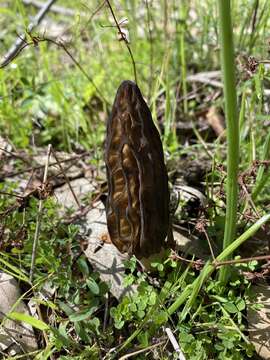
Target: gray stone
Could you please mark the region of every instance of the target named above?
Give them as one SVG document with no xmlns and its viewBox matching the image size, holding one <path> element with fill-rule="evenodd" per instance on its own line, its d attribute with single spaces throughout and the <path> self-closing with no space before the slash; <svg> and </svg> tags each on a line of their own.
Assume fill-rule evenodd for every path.
<svg viewBox="0 0 270 360">
<path fill-rule="evenodd" d="M 125 273 L 124 261 L 128 259 L 128 254 L 121 254 L 112 243 L 102 241 L 103 237 L 108 239 L 107 229 L 105 209 L 102 203 L 100 201 L 93 209 L 88 212 L 87 217 L 87 225 L 91 230 L 88 240 L 88 246 L 85 253 L 90 262 L 95 270 L 100 274 L 100 278 L 109 286 L 111 294 L 118 299 L 122 298 L 125 295 L 130 295 L 136 290 L 136 286 L 129 287 L 125 287 L 123 282 Z"/>
<path fill-rule="evenodd" d="M 254 345 L 257 353 L 262 359 L 269 360 L 270 358 L 270 286 L 266 282 L 255 285 L 252 285 L 252 293 L 255 294 L 255 299 L 254 301 L 258 304 L 262 304 L 265 306 L 259 310 L 255 310 L 251 308 L 251 305 L 248 305 L 247 309 L 247 313 L 249 333 L 249 337 L 251 341 Z"/>
<path fill-rule="evenodd" d="M 0 273 L 0 318 L 2 321 L 2 325 L 0 328 L 0 347 L 1 351 L 6 352 L 11 355 L 30 352 L 38 349 L 37 343 L 33 329 L 29 324 L 11 320 L 5 317 L 10 311 L 14 311 L 29 315 L 28 309 L 22 301 L 18 301 L 21 295 L 17 282 L 11 275 L 1 272 Z M 14 306 L 17 301 L 19 302 Z"/>
<path fill-rule="evenodd" d="M 55 190 L 54 194 L 58 203 L 64 208 L 69 208 L 78 209 L 78 206 L 72 193 L 67 183 L 59 188 Z M 89 179 L 84 178 L 80 178 L 69 182 L 79 202 L 84 198 L 82 197 L 89 196 L 90 198 L 90 193 L 95 190 L 95 189 L 92 183 Z"/>
</svg>

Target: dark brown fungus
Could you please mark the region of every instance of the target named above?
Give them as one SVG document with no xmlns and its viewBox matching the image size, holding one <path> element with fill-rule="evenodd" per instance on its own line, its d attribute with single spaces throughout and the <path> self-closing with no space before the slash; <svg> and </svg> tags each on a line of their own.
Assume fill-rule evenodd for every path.
<svg viewBox="0 0 270 360">
<path fill-rule="evenodd" d="M 108 195 L 106 207 L 107 223 L 109 234 L 113 243 L 120 251 L 135 254 L 138 258 L 147 257 L 160 251 L 168 232 L 169 222 L 169 201 L 168 178 L 165 165 L 162 145 L 159 133 L 153 122 L 150 110 L 145 102 L 137 85 L 130 81 L 123 81 L 117 92 L 112 111 L 107 123 L 107 131 L 105 157 L 108 185 Z"/>
</svg>

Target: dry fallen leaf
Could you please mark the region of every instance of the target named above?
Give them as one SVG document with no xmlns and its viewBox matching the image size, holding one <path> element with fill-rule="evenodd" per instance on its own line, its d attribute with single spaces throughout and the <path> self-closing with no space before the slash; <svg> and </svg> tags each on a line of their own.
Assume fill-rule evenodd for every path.
<svg viewBox="0 0 270 360">
<path fill-rule="evenodd" d="M 211 107 L 210 107 L 206 116 L 208 121 L 208 122 L 213 129 L 217 136 L 222 137 L 223 139 L 224 135 L 225 128 L 224 123 L 225 123 L 224 118 L 219 112 L 217 108 L 213 106 Z"/>
</svg>

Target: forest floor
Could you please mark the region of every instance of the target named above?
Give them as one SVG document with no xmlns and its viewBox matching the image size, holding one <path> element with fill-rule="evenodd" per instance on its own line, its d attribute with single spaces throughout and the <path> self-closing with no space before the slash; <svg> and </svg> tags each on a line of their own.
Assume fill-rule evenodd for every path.
<svg viewBox="0 0 270 360">
<path fill-rule="evenodd" d="M 227 171 L 226 158 L 228 149 L 218 31 L 218 13 L 215 1 L 182 1 L 181 6 L 172 1 L 157 2 L 117 1 L 110 4 L 118 21 L 118 29 L 107 2 L 78 3 L 66 0 L 55 1 L 39 25 L 29 32 L 24 31 L 45 3 L 30 0 L 6 1 L 0 4 L 0 55 L 2 59 L 0 71 L 0 315 L 0 353 L 4 359 L 167 359 L 268 359 L 270 346 L 270 286 L 269 225 L 265 220 L 269 213 L 270 184 L 269 175 L 270 154 L 269 109 L 270 83 L 269 36 L 268 32 L 270 7 L 266 1 L 241 0 L 232 4 L 240 138 L 240 159 L 238 177 L 237 231 L 233 257 L 228 260 L 223 244 L 226 217 Z M 161 257 L 153 257 L 147 269 L 136 258 L 120 254 L 108 239 L 105 209 L 107 186 L 104 152 L 106 125 L 117 89 L 123 80 L 136 78 L 161 136 L 170 185 L 173 233 L 176 244 Z M 221 266 L 229 268 L 229 280 L 224 284 L 218 279 Z M 8 52 L 21 39 L 22 48 L 13 56 Z"/>
</svg>

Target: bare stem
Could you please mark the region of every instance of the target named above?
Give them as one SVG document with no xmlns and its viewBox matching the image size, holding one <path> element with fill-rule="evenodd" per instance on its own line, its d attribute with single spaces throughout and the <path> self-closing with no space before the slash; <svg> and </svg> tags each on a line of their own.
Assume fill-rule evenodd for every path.
<svg viewBox="0 0 270 360">
<path fill-rule="evenodd" d="M 227 128 L 227 171 L 226 194 L 226 218 L 223 243 L 223 251 L 234 241 L 236 232 L 237 214 L 238 188 L 237 177 L 238 177 L 239 157 L 239 130 L 237 104 L 236 85 L 235 74 L 234 51 L 231 15 L 230 0 L 219 0 L 218 3 L 219 7 L 220 29 L 221 58 L 224 88 L 225 109 Z M 226 283 L 229 274 L 229 270 L 226 266 L 220 269 L 219 280 Z"/>
<path fill-rule="evenodd" d="M 14 45 L 12 46 L 4 57 L 4 59 L 0 66 L 0 68 L 4 67 L 5 66 L 11 62 L 19 53 L 21 51 L 25 44 L 26 38 L 26 34 L 23 34 L 18 37 Z M 27 29 L 26 33 L 31 33 L 36 26 L 38 26 L 52 6 L 56 1 L 57 0 L 50 0 L 45 3 L 31 23 L 29 25 Z"/>
<path fill-rule="evenodd" d="M 65 172 L 65 170 L 62 166 L 61 163 L 58 158 L 54 150 L 52 148 L 52 152 L 55 159 L 65 179 L 67 184 L 77 205 L 80 210 L 81 206 L 79 201 L 73 189 L 67 176 Z"/>
<path fill-rule="evenodd" d="M 30 37 L 31 37 L 32 41 L 28 42 L 25 40 L 23 40 L 23 45 L 19 47 L 12 57 L 7 58 L 4 62 L 0 64 L 0 69 L 6 66 L 19 55 L 19 53 L 27 47 L 33 45 L 31 46 L 36 46 L 41 42 L 48 42 L 53 44 L 63 49 L 64 51 L 71 59 L 76 66 L 93 86 L 100 97 L 106 105 L 110 104 L 108 102 L 94 82 L 92 78 L 88 74 L 81 65 L 74 57 L 64 44 L 62 42 L 58 41 L 48 38 L 35 36 L 35 37 L 31 36 L 31 33 L 29 33 Z"/>
<path fill-rule="evenodd" d="M 138 83 L 137 79 L 136 66 L 132 51 L 130 47 L 127 39 L 124 33 L 123 33 L 115 15 L 109 0 L 106 0 L 107 3 L 109 8 L 112 15 L 117 28 L 120 36 L 121 36 L 121 40 L 123 40 L 126 45 L 127 48 L 131 59 L 133 68 L 134 78 L 136 84 Z"/>
<path fill-rule="evenodd" d="M 36 221 L 36 226 L 35 231 L 33 244 L 32 255 L 30 273 L 30 281 L 32 284 L 35 265 L 36 256 L 38 243 L 40 230 L 41 221 L 43 206 L 43 201 L 44 200 L 40 199 L 38 209 Z M 44 171 L 43 181 L 42 186 L 44 187 L 46 183 L 47 180 L 49 163 L 51 151 L 51 144 L 49 144 L 47 151 L 47 158 Z"/>
</svg>

